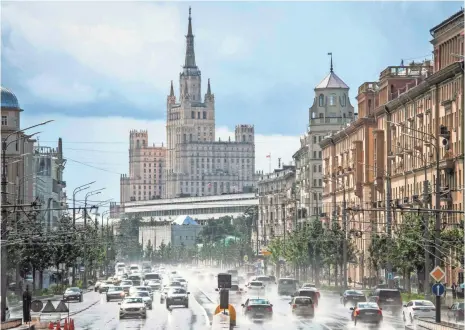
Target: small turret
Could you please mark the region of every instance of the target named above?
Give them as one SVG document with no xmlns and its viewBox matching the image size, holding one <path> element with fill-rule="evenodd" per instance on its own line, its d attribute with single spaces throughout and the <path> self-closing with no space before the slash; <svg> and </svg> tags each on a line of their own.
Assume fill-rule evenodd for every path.
<svg viewBox="0 0 465 330">
<path fill-rule="evenodd" d="M 170 93 L 167 98 L 167 101 L 168 105 L 173 104 L 177 103 L 176 102 L 176 97 L 174 91 L 173 82 L 171 79 Z"/>
<path fill-rule="evenodd" d="M 211 90 L 210 79 L 208 79 L 207 87 L 207 91 L 204 98 L 206 103 L 209 102 L 211 103 L 214 102 L 214 94 L 211 93 Z"/>
</svg>

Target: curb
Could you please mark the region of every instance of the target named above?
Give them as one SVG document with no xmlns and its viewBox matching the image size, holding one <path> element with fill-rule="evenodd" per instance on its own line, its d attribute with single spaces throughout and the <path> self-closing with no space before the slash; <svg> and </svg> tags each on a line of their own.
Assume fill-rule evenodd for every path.
<svg viewBox="0 0 465 330">
<path fill-rule="evenodd" d="M 211 326 L 212 322 L 211 322 L 207 312 L 205 308 L 199 303 L 195 298 L 194 296 L 194 300 L 198 306 L 199 306 L 203 313 L 203 315 L 205 319 L 205 323 L 207 326 Z M 209 299 L 208 296 L 207 298 Z M 199 291 L 200 293 L 200 290 Z"/>
<path fill-rule="evenodd" d="M 208 299 L 211 303 L 215 304 L 215 301 L 211 299 L 209 295 L 208 295 L 202 290 L 198 288 L 198 291 Z"/>
</svg>

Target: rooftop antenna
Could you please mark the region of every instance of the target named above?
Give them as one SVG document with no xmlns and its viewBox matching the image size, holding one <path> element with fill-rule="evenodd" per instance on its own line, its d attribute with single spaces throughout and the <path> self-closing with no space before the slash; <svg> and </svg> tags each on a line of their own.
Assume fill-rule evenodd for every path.
<svg viewBox="0 0 465 330">
<path fill-rule="evenodd" d="M 281 168 L 281 158 L 278 158 L 278 168 Z"/>
</svg>

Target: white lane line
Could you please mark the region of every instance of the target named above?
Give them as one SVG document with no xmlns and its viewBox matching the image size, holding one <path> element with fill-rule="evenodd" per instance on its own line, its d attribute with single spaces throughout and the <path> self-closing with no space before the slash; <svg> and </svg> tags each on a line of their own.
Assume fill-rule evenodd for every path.
<svg viewBox="0 0 465 330">
<path fill-rule="evenodd" d="M 194 300 L 197 305 L 201 310 L 203 312 L 204 320 L 205 318 L 205 323 L 207 326 L 211 326 L 211 323 L 205 308 L 199 303 L 193 294 L 193 300 Z M 211 301 L 211 300 L 203 291 L 198 288 L 197 288 L 199 291 L 201 293 Z"/>
</svg>

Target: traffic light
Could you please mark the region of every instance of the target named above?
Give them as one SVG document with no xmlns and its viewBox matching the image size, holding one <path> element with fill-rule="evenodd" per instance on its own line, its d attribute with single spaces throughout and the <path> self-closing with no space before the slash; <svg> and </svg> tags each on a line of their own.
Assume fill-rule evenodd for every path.
<svg viewBox="0 0 465 330">
<path fill-rule="evenodd" d="M 442 141 L 441 143 L 443 147 L 447 150 L 451 149 L 450 148 L 450 131 L 448 131 L 447 127 L 443 125 L 441 125 L 440 128 L 440 132 L 439 136 L 442 137 Z"/>
</svg>

